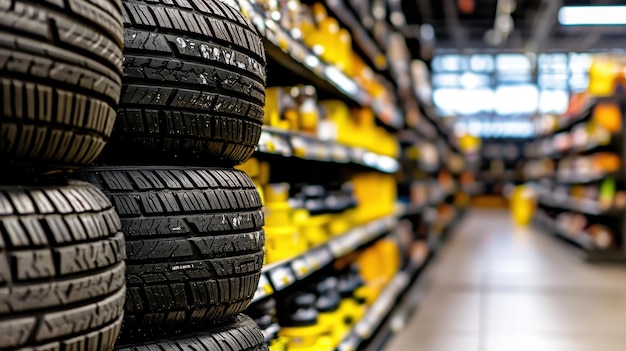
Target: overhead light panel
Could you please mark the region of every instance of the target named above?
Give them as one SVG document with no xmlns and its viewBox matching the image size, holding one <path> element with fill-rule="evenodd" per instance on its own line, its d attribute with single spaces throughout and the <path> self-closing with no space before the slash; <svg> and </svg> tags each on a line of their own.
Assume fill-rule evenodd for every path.
<svg viewBox="0 0 626 351">
<path fill-rule="evenodd" d="M 614 25 L 626 25 L 626 6 L 608 6 L 599 5 L 595 6 L 564 6 L 559 9 L 558 16 L 559 23 L 562 25 L 571 26 L 580 25 L 603 25 L 607 26 Z"/>
</svg>

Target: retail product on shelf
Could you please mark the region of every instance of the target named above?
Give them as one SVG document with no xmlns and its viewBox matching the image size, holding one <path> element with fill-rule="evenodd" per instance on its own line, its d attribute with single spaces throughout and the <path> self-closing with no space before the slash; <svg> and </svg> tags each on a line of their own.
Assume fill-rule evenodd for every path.
<svg viewBox="0 0 626 351">
<path fill-rule="evenodd" d="M 604 54 L 605 55 L 599 54 L 600 55 L 595 55 L 589 70 L 589 93 L 595 96 L 612 96 L 616 94 L 623 93 L 626 89 L 626 74 L 624 71 L 626 67 L 626 63 L 622 57 L 618 55 Z"/>
<path fill-rule="evenodd" d="M 327 271 L 326 274 L 330 274 L 308 284 L 303 290 L 289 294 L 284 301 L 277 306 L 279 313 L 279 335 L 287 340 L 289 350 L 328 350 L 336 348 L 365 313 L 368 299 L 375 301 L 378 293 L 366 286 L 367 282 L 361 276 L 361 270 L 358 263 L 349 263 Z M 377 279 L 376 284 L 382 282 Z M 371 248 L 365 250 L 375 250 Z"/>
<path fill-rule="evenodd" d="M 350 183 L 344 183 L 339 189 L 332 189 L 319 185 L 301 185 L 290 191 L 290 184 L 282 183 L 265 185 L 266 201 L 265 205 L 266 219 L 265 233 L 266 237 L 266 263 L 276 262 L 294 257 L 316 247 L 328 242 L 333 236 L 344 234 L 354 227 L 354 213 L 359 204 L 354 197 Z"/>
<path fill-rule="evenodd" d="M 374 302 L 385 287 L 393 277 L 400 267 L 400 253 L 396 242 L 389 238 L 385 238 L 376 242 L 370 247 L 362 252 L 357 259 L 356 264 L 358 265 L 360 274 L 364 282 L 367 292 L 365 299 L 370 304 Z"/>
<path fill-rule="evenodd" d="M 68 183 L 53 179 L 32 185 L 0 185 L 0 237 L 4 238 L 1 259 L 0 280 L 3 284 L 0 313 L 0 350 L 25 349 L 52 349 L 60 345 L 75 350 L 112 350 L 121 327 L 125 293 L 124 274 L 124 240 L 119 219 L 110 202 L 99 190 L 84 182 L 72 181 Z"/>
<path fill-rule="evenodd" d="M 267 103 L 265 107 L 265 125 L 281 129 L 301 132 L 318 138 L 322 141 L 335 141 L 343 145 L 362 148 L 375 153 L 392 157 L 396 157 L 398 153 L 398 146 L 394 136 L 381 127 L 376 125 L 374 114 L 370 108 L 363 107 L 357 108 L 349 108 L 345 102 L 338 100 L 317 100 L 315 87 L 310 86 L 297 86 L 293 87 L 273 87 L 267 89 Z M 309 151 L 295 147 L 294 152 L 299 156 L 298 152 L 303 153 Z"/>
<path fill-rule="evenodd" d="M 540 212 L 535 216 L 537 222 L 545 224 L 551 232 L 583 249 L 587 260 L 623 260 L 623 215 L 626 204 L 626 193 L 623 170 L 624 156 L 623 152 L 624 132 L 622 121 L 624 109 L 624 100 L 620 92 L 613 93 L 615 86 L 615 72 L 611 73 L 609 68 L 612 64 L 598 60 L 590 78 L 589 92 L 573 96 L 567 114 L 554 119 L 554 125 L 543 129 L 539 138 L 529 144 L 525 155 L 531 159 L 524 164 L 524 175 L 536 191 Z M 538 120 L 545 125 L 548 119 L 544 117 Z"/>
<path fill-rule="evenodd" d="M 573 183 L 581 183 L 603 179 L 621 170 L 622 166 L 622 162 L 619 155 L 613 152 L 599 152 L 589 155 L 574 155 L 563 158 L 556 162 L 552 160 L 546 159 L 535 160 L 527 162 L 524 168 L 524 174 L 527 179 L 538 179 L 551 177 L 560 182 Z"/>
<path fill-rule="evenodd" d="M 111 0 L 103 1 L 101 6 L 93 6 L 92 1 L 78 0 L 71 6 L 62 2 L 38 2 L 14 1 L 3 7 L 0 16 L 3 59 L 0 68 L 0 90 L 4 100 L 0 116 L 0 160 L 5 170 L 10 166 L 12 173 L 24 168 L 33 168 L 39 171 L 77 168 L 91 163 L 101 152 L 111 132 L 116 116 L 115 109 L 120 96 L 122 65 L 122 18 L 120 1 Z"/>
<path fill-rule="evenodd" d="M 124 0 L 125 11 L 124 86 L 115 129 L 105 156 L 107 162 L 135 164 L 139 162 L 156 162 L 208 164 L 234 165 L 243 162 L 252 155 L 260 136 L 265 98 L 265 51 L 260 37 L 250 22 L 237 10 L 218 1 L 203 1 L 194 6 L 185 3 Z"/>
<path fill-rule="evenodd" d="M 279 2 L 268 2 L 254 3 L 247 0 L 237 0 L 238 5 L 248 16 L 269 43 L 268 53 L 278 64 L 288 67 L 291 71 L 307 80 L 311 80 L 334 95 L 356 103 L 362 106 L 371 106 L 380 121 L 390 127 L 398 129 L 403 127 L 403 119 L 398 107 L 394 86 L 387 81 L 385 77 L 371 69 L 358 54 L 351 49 L 350 33 L 344 29 L 334 16 L 327 14 L 324 4 L 316 3 L 309 5 L 301 4 L 297 1 Z M 377 59 L 385 59 L 380 54 Z"/>
<path fill-rule="evenodd" d="M 593 224 L 586 230 L 593 239 L 594 245 L 600 249 L 607 249 L 613 247 L 615 244 L 615 235 L 610 228 L 602 224 L 596 224 Z"/>
<path fill-rule="evenodd" d="M 265 200 L 264 209 L 266 213 L 265 229 L 266 241 L 265 249 L 266 255 L 264 260 L 268 263 L 275 262 L 295 256 L 307 250 L 309 246 L 306 238 L 297 224 L 299 219 L 294 208 L 289 202 L 289 184 L 285 183 L 278 184 L 269 184 L 264 187 Z"/>
<path fill-rule="evenodd" d="M 353 182 L 355 196 L 359 203 L 355 210 L 354 219 L 355 223 L 361 224 L 394 213 L 394 209 L 397 197 L 397 188 L 394 176 L 380 173 L 367 172 L 354 175 L 351 181 Z"/>
</svg>

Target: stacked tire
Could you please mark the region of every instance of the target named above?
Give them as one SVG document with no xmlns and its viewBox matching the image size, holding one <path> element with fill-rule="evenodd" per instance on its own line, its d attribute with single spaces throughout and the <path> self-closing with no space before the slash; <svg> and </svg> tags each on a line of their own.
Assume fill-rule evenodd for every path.
<svg viewBox="0 0 626 351">
<path fill-rule="evenodd" d="M 113 128 L 121 89 L 123 29 L 121 0 L 30 1 L 26 0 L 10 0 L 0 3 L 0 95 L 3 99 L 0 111 L 0 285 L 0 350 L 112 350 L 121 328 L 125 293 L 124 263 L 125 249 L 120 220 L 111 203 L 103 193 L 87 182 L 67 180 L 66 172 L 89 164 L 100 154 Z"/>
<path fill-rule="evenodd" d="M 104 193 L 117 210 L 126 242 L 126 289 L 125 313 L 118 345 L 119 350 L 186 349 L 218 351 L 267 350 L 263 335 L 254 322 L 242 314 L 254 296 L 261 273 L 264 241 L 262 202 L 252 180 L 244 173 L 232 168 L 251 157 L 260 137 L 265 96 L 265 55 L 260 37 L 248 20 L 237 10 L 216 0 L 175 1 L 167 0 L 124 0 L 122 6 L 124 33 L 123 82 L 117 117 L 110 140 L 97 165 L 76 173 L 78 177 L 92 184 Z"/>
</svg>

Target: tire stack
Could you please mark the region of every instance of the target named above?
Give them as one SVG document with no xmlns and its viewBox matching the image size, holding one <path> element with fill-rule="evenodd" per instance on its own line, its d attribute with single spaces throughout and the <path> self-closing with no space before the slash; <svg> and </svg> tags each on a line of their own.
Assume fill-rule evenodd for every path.
<svg viewBox="0 0 626 351">
<path fill-rule="evenodd" d="M 246 18 L 237 10 L 216 0 L 123 0 L 124 44 L 123 84 L 117 118 L 110 141 L 97 166 L 78 172 L 79 177 L 93 184 L 106 194 L 117 210 L 126 241 L 126 296 L 124 321 L 118 344 L 119 350 L 170 350 L 187 349 L 217 351 L 267 350 L 262 333 L 252 320 L 242 314 L 256 292 L 263 262 L 264 222 L 261 199 L 251 179 L 244 173 L 232 168 L 251 156 L 260 137 L 265 99 L 265 55 L 260 36 Z"/>
<path fill-rule="evenodd" d="M 124 261 L 125 252 L 120 220 L 111 203 L 102 192 L 86 182 L 67 180 L 67 172 L 89 164 L 100 154 L 113 128 L 121 89 L 123 29 L 121 1 L 111 0 L 32 1 L 24 0 L 0 1 L 0 98 L 0 208 L 0 350 L 108 351 L 113 349 L 121 327 L 125 294 Z"/>
</svg>

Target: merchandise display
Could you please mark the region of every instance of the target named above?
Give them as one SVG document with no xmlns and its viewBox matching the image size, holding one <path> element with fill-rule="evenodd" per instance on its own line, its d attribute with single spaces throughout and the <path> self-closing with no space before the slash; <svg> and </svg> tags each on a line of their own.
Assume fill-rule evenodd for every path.
<svg viewBox="0 0 626 351">
<path fill-rule="evenodd" d="M 63 184 L 58 179 L 51 179 L 51 184 L 0 186 L 0 233 L 2 240 L 2 262 L 0 307 L 0 348 L 4 350 L 37 348 L 48 349 L 59 349 L 59 345 L 78 350 L 87 350 L 91 349 L 112 350 L 122 323 L 125 290 L 124 277 L 124 241 L 120 221 L 113 207 L 104 195 L 94 187 L 84 182 L 73 181 Z"/>
<path fill-rule="evenodd" d="M 392 40 L 388 55 L 378 46 L 381 32 L 372 36 L 358 21 L 357 3 L 350 4 L 331 1 L 302 3 L 294 0 L 282 2 L 233 0 L 251 20 L 264 38 L 268 61 L 268 83 L 263 126 L 257 151 L 252 159 L 235 167 L 249 174 L 262 196 L 265 216 L 265 263 L 257 290 L 247 311 L 263 329 L 271 350 L 311 350 L 357 349 L 379 333 L 392 333 L 384 322 L 394 309 L 394 301 L 407 291 L 430 256 L 437 250 L 447 231 L 463 213 L 463 196 L 474 181 L 466 175 L 462 188 L 460 178 L 466 164 L 458 149 L 449 143 L 449 134 L 429 116 L 424 117 L 411 88 L 395 96 L 392 81 L 404 69 L 387 58 L 403 58 L 402 41 Z M 384 72 L 390 62 L 395 73 Z M 407 222 L 400 231 L 400 218 Z M 368 53 L 381 52 L 381 58 Z"/>
<path fill-rule="evenodd" d="M 148 342 L 140 342 L 131 346 L 125 346 L 116 348 L 116 350 L 123 351 L 145 351 L 158 349 L 162 350 L 189 349 L 208 351 L 267 351 L 267 347 L 264 341 L 263 334 L 257 325 L 247 316 L 239 314 L 224 324 L 203 332 L 189 334 L 183 337 L 179 337 Z"/>
<path fill-rule="evenodd" d="M 260 136 L 265 98 L 265 52 L 260 38 L 242 14 L 229 6 L 217 6 L 213 1 L 200 1 L 196 6 L 175 2 L 131 1 L 124 1 L 125 10 L 124 23 L 124 81 L 115 129 L 103 161 L 120 163 L 161 162 L 165 158 L 171 163 L 189 162 L 206 163 L 208 159 L 214 163 L 229 165 L 241 163 L 251 156 Z"/>
<path fill-rule="evenodd" d="M 457 323 L 456 309 L 482 310 L 478 303 L 496 291 L 507 307 L 523 294 L 530 296 L 557 284 L 569 286 L 554 292 L 554 305 L 575 298 L 566 294 L 593 285 L 600 295 L 614 294 L 620 286 L 601 282 L 621 275 L 618 268 L 582 284 L 578 282 L 604 269 L 580 264 L 550 268 L 569 256 L 552 254 L 564 244 L 587 261 L 626 262 L 626 56 L 618 45 L 623 21 L 590 31 L 585 22 L 570 15 L 593 3 L 512 0 L 403 1 L 389 0 L 0 0 L 0 321 L 0 351 L 403 351 L 449 344 L 450 333 L 437 329 Z M 518 321 L 546 308 L 543 297 L 523 308 L 502 308 L 496 323 L 506 337 L 524 330 Z M 560 344 L 562 334 L 544 341 L 545 330 L 537 330 L 542 339 L 525 338 L 527 349 Z M 442 307 L 429 304 L 462 293 L 481 297 Z M 465 284 L 476 276 L 464 268 L 491 273 L 492 284 Z M 493 349 L 506 349 L 497 338 L 484 341 L 483 331 L 468 336 Z M 550 308 L 554 322 L 581 320 L 559 314 L 569 308 Z M 600 324 L 619 328 L 621 315 Z M 594 10 L 622 9 L 626 7 L 613 3 Z M 533 238 L 537 231 L 560 240 Z M 579 312 L 596 311 L 581 302 Z M 499 289 L 513 282 L 521 289 Z M 441 269 L 441 260 L 455 263 Z"/>
<path fill-rule="evenodd" d="M 115 350 L 296 351 L 357 350 L 379 335 L 397 332 L 387 323 L 402 299 L 465 210 L 474 178 L 449 129 L 423 101 L 428 67 L 412 56 L 404 29 L 391 21 L 385 4 L 329 1 L 181 0 L 82 0 L 37 2 L 13 0 L 0 5 L 0 91 L 5 100 L 0 117 L 0 217 L 0 350 L 110 351 Z M 612 246 L 606 227 L 588 228 L 599 245 Z M 612 133 L 617 124 L 609 118 L 600 118 L 596 123 Z M 607 154 L 594 162 L 599 167 L 616 167 Z M 611 183 L 598 194 L 598 201 L 608 205 Z"/>
<path fill-rule="evenodd" d="M 256 289 L 263 261 L 263 216 L 260 198 L 253 183 L 244 172 L 227 169 L 187 167 L 101 167 L 89 167 L 80 173 L 81 177 L 100 188 L 114 204 L 119 214 L 126 239 L 127 269 L 127 292 L 123 338 L 135 339 L 137 335 L 164 335 L 197 329 L 208 322 L 228 319 L 246 308 Z"/>
<path fill-rule="evenodd" d="M 0 91 L 3 98 L 3 107 L 0 112 L 0 159 L 5 169 L 14 165 L 13 171 L 17 172 L 24 167 L 34 168 L 39 172 L 46 172 L 49 168 L 62 169 L 74 169 L 92 162 L 98 157 L 110 135 L 116 118 L 116 107 L 119 100 L 121 87 L 123 30 L 121 2 L 117 0 L 103 0 L 101 6 L 94 6 L 88 0 L 76 0 L 72 6 L 63 2 L 53 1 L 42 4 L 15 0 L 1 6 L 0 15 L 1 57 L 0 62 Z"/>
<path fill-rule="evenodd" d="M 542 116 L 537 121 L 539 136 L 527 144 L 525 150 L 526 161 L 523 166 L 524 177 L 533 187 L 539 207 L 535 216 L 536 222 L 556 235 L 583 249 L 588 260 L 623 260 L 624 231 L 622 218 L 626 202 L 626 186 L 624 182 L 623 151 L 624 132 L 622 121 L 626 104 L 621 93 L 614 94 L 621 71 L 610 71 L 611 61 L 599 56 L 590 69 L 590 82 L 588 92 L 574 95 L 564 116 Z"/>
</svg>

